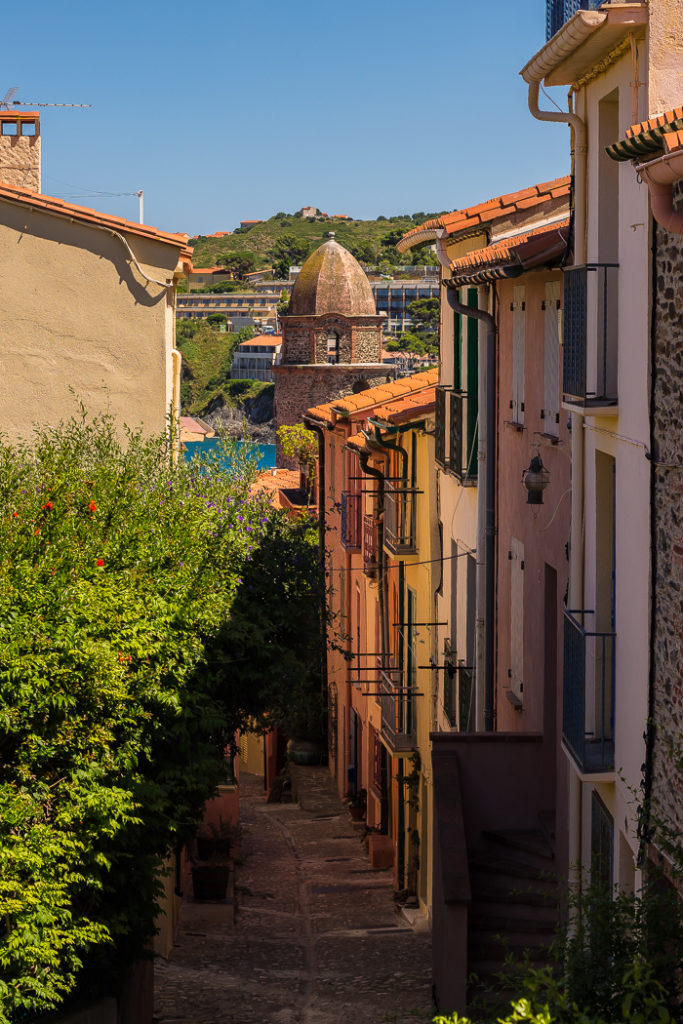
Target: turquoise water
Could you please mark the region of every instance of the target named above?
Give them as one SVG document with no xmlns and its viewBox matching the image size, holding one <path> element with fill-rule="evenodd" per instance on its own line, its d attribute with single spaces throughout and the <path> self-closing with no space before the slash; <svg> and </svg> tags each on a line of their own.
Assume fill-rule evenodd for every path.
<svg viewBox="0 0 683 1024">
<path fill-rule="evenodd" d="M 235 443 L 239 449 L 245 444 L 254 449 L 258 460 L 258 468 L 262 470 L 275 468 L 275 444 L 255 443 L 236 441 Z M 218 446 L 220 442 L 218 438 L 210 438 L 202 441 L 190 442 L 185 442 L 185 459 L 190 460 L 198 454 L 205 452 L 210 452 Z M 226 468 L 230 469 L 230 458 L 223 459 Z"/>
</svg>

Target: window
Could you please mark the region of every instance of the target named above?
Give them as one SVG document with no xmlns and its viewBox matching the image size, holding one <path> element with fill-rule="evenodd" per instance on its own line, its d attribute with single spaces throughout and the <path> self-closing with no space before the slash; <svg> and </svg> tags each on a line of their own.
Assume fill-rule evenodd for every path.
<svg viewBox="0 0 683 1024">
<path fill-rule="evenodd" d="M 18 129 L 18 125 L 16 121 L 11 122 L 3 121 L 1 127 L 3 136 L 16 136 L 19 134 Z"/>
<path fill-rule="evenodd" d="M 512 397 L 511 401 L 512 421 L 517 424 L 524 424 L 524 383 L 525 361 L 525 286 L 515 286 L 513 296 L 513 356 L 512 379 Z"/>
<path fill-rule="evenodd" d="M 25 137 L 35 137 L 36 133 L 36 123 L 32 121 L 26 121 L 21 123 L 21 135 Z"/>
<path fill-rule="evenodd" d="M 340 341 L 339 334 L 334 331 L 330 331 L 327 336 L 327 361 L 331 364 L 338 364 L 340 355 Z"/>
<path fill-rule="evenodd" d="M 555 437 L 559 435 L 560 346 L 562 313 L 561 308 L 561 282 L 547 282 L 545 288 L 544 365 L 544 433 Z"/>
</svg>

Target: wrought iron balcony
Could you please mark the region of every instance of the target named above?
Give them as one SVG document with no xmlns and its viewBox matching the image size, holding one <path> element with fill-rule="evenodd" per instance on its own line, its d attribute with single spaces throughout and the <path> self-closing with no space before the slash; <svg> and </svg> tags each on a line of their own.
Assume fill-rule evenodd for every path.
<svg viewBox="0 0 683 1024">
<path fill-rule="evenodd" d="M 365 514 L 363 517 L 363 565 L 364 573 L 371 578 L 376 578 L 378 567 L 377 521 L 373 516 Z"/>
<path fill-rule="evenodd" d="M 452 391 L 450 395 L 449 444 L 449 464 L 451 472 L 465 485 L 475 484 L 477 479 L 477 398 L 465 392 Z"/>
<path fill-rule="evenodd" d="M 463 664 L 452 664 L 444 673 L 444 711 L 452 728 L 462 731 L 474 731 L 474 667 Z"/>
<path fill-rule="evenodd" d="M 380 674 L 381 733 L 388 747 L 394 753 L 413 750 L 417 744 L 414 735 L 415 721 L 414 695 L 407 692 L 392 679 L 392 674 L 399 678 L 398 670 L 391 674 L 381 669 Z"/>
<path fill-rule="evenodd" d="M 575 611 L 566 610 L 564 616 L 563 741 L 582 773 L 587 774 L 614 771 L 615 643 L 616 633 L 592 631 L 587 627 L 595 622 L 595 612 L 583 610 Z"/>
<path fill-rule="evenodd" d="M 617 405 L 618 305 L 618 265 L 593 263 L 566 269 L 564 277 L 563 366 L 563 398 L 566 403 L 587 407 Z"/>
<path fill-rule="evenodd" d="M 342 545 L 348 550 L 358 551 L 361 547 L 361 493 L 344 491 L 341 495 L 341 537 Z"/>
<path fill-rule="evenodd" d="M 402 483 L 393 483 L 387 482 L 385 489 L 385 520 L 384 543 L 388 550 L 395 554 L 407 554 L 416 552 L 416 501 L 417 491 Z"/>
</svg>

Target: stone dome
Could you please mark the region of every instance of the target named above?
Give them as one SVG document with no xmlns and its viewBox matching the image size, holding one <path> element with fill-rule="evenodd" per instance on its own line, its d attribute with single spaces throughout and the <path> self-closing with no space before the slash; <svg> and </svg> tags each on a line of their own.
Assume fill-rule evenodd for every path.
<svg viewBox="0 0 683 1024">
<path fill-rule="evenodd" d="M 289 316 L 303 316 L 336 313 L 351 317 L 358 316 L 376 315 L 376 306 L 368 278 L 357 261 L 350 252 L 331 237 L 311 254 L 303 265 L 293 288 L 288 312 Z"/>
</svg>

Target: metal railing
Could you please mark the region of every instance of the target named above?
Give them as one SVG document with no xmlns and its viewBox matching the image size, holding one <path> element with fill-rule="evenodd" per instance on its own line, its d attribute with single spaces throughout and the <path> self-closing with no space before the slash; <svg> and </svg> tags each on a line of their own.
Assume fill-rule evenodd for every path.
<svg viewBox="0 0 683 1024">
<path fill-rule="evenodd" d="M 444 671 L 444 711 L 451 727 L 464 732 L 474 731 L 474 667 L 463 664 L 453 664 Z"/>
<path fill-rule="evenodd" d="M 449 464 L 451 472 L 458 477 L 463 485 L 476 483 L 477 477 L 477 400 L 465 392 L 453 391 L 450 396 L 449 439 Z"/>
<path fill-rule="evenodd" d="M 363 555 L 363 569 L 365 574 L 373 579 L 377 576 L 378 567 L 377 522 L 373 516 L 366 514 L 363 517 L 363 543 L 362 547 Z"/>
<path fill-rule="evenodd" d="M 361 546 L 361 493 L 344 491 L 341 495 L 341 543 L 348 550 L 359 550 Z"/>
<path fill-rule="evenodd" d="M 563 362 L 563 395 L 565 402 L 582 406 L 615 405 L 617 401 L 618 311 L 618 264 L 593 263 L 565 269 L 564 277 Z"/>
<path fill-rule="evenodd" d="M 380 699 L 381 711 L 381 729 L 382 735 L 389 749 L 393 752 L 409 751 L 415 748 L 414 728 L 410 726 L 415 721 L 414 708 L 408 706 L 413 700 L 413 696 L 395 683 L 390 674 L 381 669 L 379 688 L 381 695 Z"/>
<path fill-rule="evenodd" d="M 587 610 L 565 610 L 564 617 L 563 731 L 563 741 L 583 774 L 613 771 L 614 767 L 615 656 L 616 633 L 590 630 L 586 626 L 595 622 L 595 613 Z"/>
<path fill-rule="evenodd" d="M 416 552 L 416 497 L 419 492 L 403 483 L 393 483 L 387 482 L 385 486 L 385 521 L 384 542 L 387 549 L 395 554 L 407 554 Z"/>
</svg>

